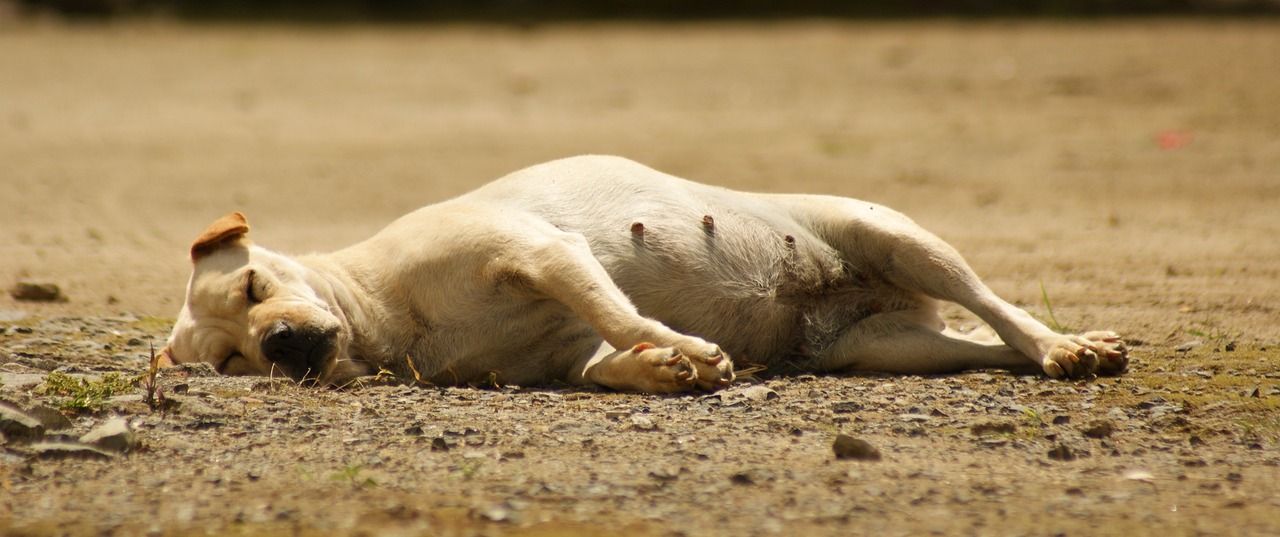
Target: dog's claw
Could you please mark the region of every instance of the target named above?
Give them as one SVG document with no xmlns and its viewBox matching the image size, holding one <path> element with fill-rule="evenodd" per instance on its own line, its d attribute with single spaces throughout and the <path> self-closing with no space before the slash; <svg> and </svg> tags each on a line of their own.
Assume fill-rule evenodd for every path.
<svg viewBox="0 0 1280 537">
<path fill-rule="evenodd" d="M 1127 349 L 1119 336 L 1110 332 L 1091 332 L 1077 336 L 1062 336 L 1053 343 L 1042 361 L 1044 371 L 1049 376 L 1055 378 L 1088 378 L 1100 372 L 1122 372 L 1127 364 Z"/>
<path fill-rule="evenodd" d="M 682 354 L 677 351 L 672 354 L 672 356 L 665 361 L 664 365 L 669 366 L 675 366 L 685 359 Z"/>
</svg>

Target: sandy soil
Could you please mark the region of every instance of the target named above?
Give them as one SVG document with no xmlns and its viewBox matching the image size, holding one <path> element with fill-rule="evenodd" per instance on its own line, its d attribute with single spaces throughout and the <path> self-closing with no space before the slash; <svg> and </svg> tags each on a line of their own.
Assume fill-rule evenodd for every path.
<svg viewBox="0 0 1280 537">
<path fill-rule="evenodd" d="M 146 534 L 513 535 L 622 533 L 639 535 L 870 534 L 1278 534 L 1280 514 L 1280 321 L 1280 23 L 1137 21 L 1087 23 L 624 25 L 578 27 L 232 28 L 139 23 L 108 26 L 0 24 L 0 285 L 51 281 L 66 298 L 51 304 L 0 298 L 0 398 L 26 410 L 67 401 L 43 390 L 49 370 L 89 376 L 144 371 L 147 339 L 162 339 L 183 298 L 188 243 L 209 221 L 234 209 L 248 213 L 257 242 L 281 251 L 329 250 L 363 239 L 398 215 L 532 163 L 579 153 L 618 153 L 688 178 L 749 190 L 821 192 L 882 202 L 907 213 L 960 249 L 998 293 L 1045 318 L 1044 285 L 1058 323 L 1075 329 L 1117 329 L 1134 345 L 1132 372 L 1121 378 L 1066 383 L 994 372 L 931 378 L 776 378 L 710 397 L 655 397 L 574 389 L 374 387 L 346 392 L 306 390 L 277 382 L 165 371 L 160 382 L 177 406 L 153 413 L 134 391 L 72 415 L 72 428 L 47 435 L 77 437 L 114 415 L 131 419 L 140 443 L 132 453 L 103 460 L 44 456 L 11 437 L 0 448 L 0 534 Z M 836 460 L 830 445 L 840 432 L 863 438 L 881 451 L 880 461 Z"/>
</svg>

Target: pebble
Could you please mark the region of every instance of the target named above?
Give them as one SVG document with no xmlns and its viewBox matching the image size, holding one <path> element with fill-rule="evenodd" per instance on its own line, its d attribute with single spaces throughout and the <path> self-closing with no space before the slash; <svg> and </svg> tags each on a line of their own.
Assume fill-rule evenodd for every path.
<svg viewBox="0 0 1280 537">
<path fill-rule="evenodd" d="M 111 453 L 93 446 L 79 443 L 59 442 L 43 442 L 31 445 L 29 449 L 35 458 L 42 459 L 61 459 L 66 458 L 111 460 L 116 456 Z"/>
<path fill-rule="evenodd" d="M 62 295 L 61 289 L 58 285 L 51 283 L 19 282 L 10 289 L 10 295 L 16 300 L 22 301 L 45 302 L 52 302 L 67 301 L 66 297 Z"/>
<path fill-rule="evenodd" d="M 98 447 L 106 451 L 120 453 L 126 453 L 137 447 L 137 439 L 127 420 L 120 418 L 113 418 L 108 420 L 80 438 L 81 443 Z"/>
<path fill-rule="evenodd" d="M 970 430 L 974 436 L 981 436 L 993 434 L 1013 434 L 1016 430 L 1016 425 L 1005 422 L 982 422 L 971 425 Z"/>
<path fill-rule="evenodd" d="M 879 451 L 867 441 L 853 437 L 848 435 L 840 434 L 836 438 L 833 444 L 833 450 L 837 459 L 870 460 L 881 460 L 881 455 Z"/>
<path fill-rule="evenodd" d="M 1202 342 L 1198 340 L 1194 340 L 1192 341 L 1184 342 L 1176 347 L 1174 351 L 1184 353 L 1192 350 L 1202 345 Z"/>
<path fill-rule="evenodd" d="M 6 404 L 0 404 L 0 431 L 8 442 L 20 441 L 27 442 L 33 442 L 43 437 L 46 427 L 37 418 Z"/>
<path fill-rule="evenodd" d="M 752 401 L 761 401 L 774 400 L 780 397 L 776 391 L 765 386 L 758 386 L 749 386 L 737 391 L 746 399 Z"/>
<path fill-rule="evenodd" d="M 27 409 L 27 414 L 35 418 L 44 426 L 47 431 L 53 431 L 69 429 L 73 426 L 72 422 L 61 412 L 55 408 L 44 405 L 37 405 Z"/>
<path fill-rule="evenodd" d="M 1064 444 L 1058 444 L 1048 451 L 1047 455 L 1049 459 L 1060 461 L 1071 461 L 1076 459 L 1077 457 L 1076 453 L 1071 448 Z"/>
<path fill-rule="evenodd" d="M 653 419 L 647 416 L 639 415 L 632 416 L 631 421 L 634 428 L 638 430 L 650 431 L 657 429 L 657 426 Z"/>
<path fill-rule="evenodd" d="M 1080 430 L 1082 434 L 1090 438 L 1100 439 L 1110 437 L 1114 431 L 1114 427 L 1113 423 L 1107 420 L 1098 420 L 1090 423 L 1086 428 Z"/>
</svg>

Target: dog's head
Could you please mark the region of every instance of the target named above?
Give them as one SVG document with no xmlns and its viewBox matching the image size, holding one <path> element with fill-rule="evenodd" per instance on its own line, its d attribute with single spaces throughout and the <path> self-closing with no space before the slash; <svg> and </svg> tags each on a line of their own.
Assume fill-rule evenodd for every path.
<svg viewBox="0 0 1280 537">
<path fill-rule="evenodd" d="M 350 330 L 333 296 L 332 288 L 321 275 L 292 259 L 254 245 L 246 238 L 249 228 L 244 216 L 237 212 L 215 221 L 192 244 L 191 253 L 194 269 L 188 285 L 185 302 L 162 354 L 174 363 L 209 362 L 223 374 L 283 375 L 308 384 L 340 384 L 364 371 L 348 357 Z"/>
</svg>

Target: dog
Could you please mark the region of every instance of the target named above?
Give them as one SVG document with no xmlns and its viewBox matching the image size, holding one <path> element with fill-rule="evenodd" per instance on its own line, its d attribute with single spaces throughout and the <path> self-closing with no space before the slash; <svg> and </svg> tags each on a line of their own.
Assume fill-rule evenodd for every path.
<svg viewBox="0 0 1280 537">
<path fill-rule="evenodd" d="M 619 157 L 581 156 L 537 165 L 509 175 L 458 198 L 431 205 L 399 218 L 368 240 L 332 253 L 287 257 L 251 243 L 245 216 L 235 212 L 212 223 L 190 246 L 193 269 L 182 308 L 161 355 L 175 363 L 205 361 L 224 374 L 282 375 L 312 385 L 342 386 L 380 372 L 437 384 L 491 383 L 533 385 L 561 382 L 640 392 L 680 392 L 726 388 L 735 378 L 735 365 L 756 364 L 777 371 L 937 374 L 984 368 L 1036 369 L 1055 379 L 1121 373 L 1128 364 L 1128 348 L 1114 332 L 1059 334 L 991 292 L 952 247 L 892 209 L 865 201 L 818 195 L 744 193 L 684 180 Z M 999 338 L 986 341 L 945 328 L 937 309 L 939 300 L 958 303 L 981 318 Z"/>
</svg>

